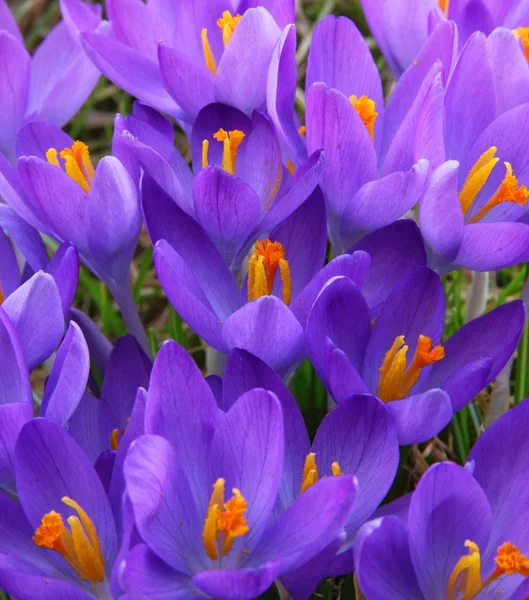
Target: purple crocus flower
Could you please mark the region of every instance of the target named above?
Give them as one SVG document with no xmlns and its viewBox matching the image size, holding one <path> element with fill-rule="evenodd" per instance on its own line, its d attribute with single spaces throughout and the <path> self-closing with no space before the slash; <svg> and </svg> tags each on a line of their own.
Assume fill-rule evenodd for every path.
<svg viewBox="0 0 529 600">
<path fill-rule="evenodd" d="M 20 600 L 69 598 L 73 600 L 111 600 L 122 595 L 117 580 L 117 568 L 121 561 L 118 552 L 118 538 L 128 550 L 131 527 L 125 518 L 128 528 L 118 537 L 112 509 L 101 480 L 85 454 L 63 428 L 49 420 L 37 418 L 22 427 L 15 452 L 16 489 L 19 502 L 0 494 L 0 531 L 3 544 L 0 560 L 0 587 Z"/>
<path fill-rule="evenodd" d="M 324 478 L 313 485 L 282 514 L 271 520 L 283 473 L 284 437 L 281 405 L 275 395 L 262 389 L 254 389 L 242 395 L 226 413 L 219 412 L 214 396 L 191 357 L 173 342 L 166 342 L 158 355 L 152 372 L 145 414 L 146 435 L 136 440 L 130 448 L 125 463 L 125 477 L 134 512 L 136 525 L 145 544 L 139 544 L 128 554 L 122 578 L 125 591 L 136 590 L 148 597 L 158 589 L 158 597 L 188 597 L 192 595 L 222 599 L 252 599 L 268 589 L 276 578 L 313 558 L 341 531 L 353 506 L 355 486 L 350 476 Z"/>
<path fill-rule="evenodd" d="M 525 309 L 522 300 L 500 306 L 489 313 L 466 324 L 441 346 L 445 307 L 443 286 L 439 276 L 426 267 L 420 267 L 403 277 L 385 301 L 372 328 L 369 310 L 360 290 L 349 280 L 340 276 L 331 280 L 320 294 L 313 307 L 307 323 L 306 338 L 309 355 L 317 371 L 331 394 L 337 402 L 353 394 L 371 393 L 384 401 L 394 418 L 400 444 L 404 445 L 426 441 L 438 433 L 450 420 L 453 413 L 459 410 L 496 377 L 514 351 L 521 335 L 525 321 Z"/>
<path fill-rule="evenodd" d="M 235 106 L 250 115 L 254 109 L 265 107 L 268 70 L 273 51 L 283 27 L 295 21 L 295 0 L 241 0 L 234 2 L 227 0 L 186 0 L 175 5 L 168 3 L 150 3 L 146 5 L 140 0 L 112 0 L 107 3 L 109 22 L 104 21 L 95 31 L 79 28 L 84 48 L 97 67 L 114 83 L 142 101 L 187 123 L 192 123 L 201 108 L 216 101 Z M 78 0 L 61 0 L 64 13 L 65 7 L 75 21 L 77 13 L 85 10 L 86 5 Z"/>
<path fill-rule="evenodd" d="M 286 574 L 280 579 L 295 599 L 308 598 L 321 579 L 332 574 L 350 572 L 353 568 L 352 551 L 343 552 L 349 547 L 358 527 L 366 521 L 382 501 L 393 481 L 399 461 L 398 443 L 392 417 L 381 401 L 369 395 L 351 396 L 342 402 L 324 418 L 311 445 L 299 407 L 281 378 L 259 359 L 242 350 L 234 349 L 229 356 L 220 391 L 222 409 L 226 411 L 245 393 L 255 388 L 262 388 L 274 393 L 281 403 L 284 422 L 284 451 L 283 472 L 276 509 L 277 515 L 286 510 L 321 477 L 340 474 L 354 476 L 358 484 L 354 506 L 345 526 L 345 535 L 333 540 L 316 558 L 301 566 L 293 573 Z"/>
<path fill-rule="evenodd" d="M 70 33 L 64 21 L 54 27 L 32 57 L 25 48 L 23 38 L 5 0 L 0 1 L 0 53 L 2 57 L 0 68 L 0 154 L 4 154 L 10 161 L 15 159 L 15 145 L 17 134 L 24 124 L 34 120 L 46 121 L 62 127 L 76 114 L 94 88 L 99 78 L 99 73 L 84 52 L 78 39 Z M 100 21 L 101 6 L 90 5 L 85 8 L 91 13 L 93 21 Z"/>
<path fill-rule="evenodd" d="M 329 235 L 336 253 L 341 253 L 365 233 L 392 223 L 414 206 L 423 191 L 428 168 L 427 156 L 433 163 L 442 161 L 442 86 L 439 68 L 432 68 L 413 96 L 407 88 L 400 91 L 398 84 L 393 94 L 400 98 L 399 102 L 389 102 L 385 110 L 383 94 L 379 73 L 364 38 L 349 19 L 329 16 L 318 25 L 311 43 L 306 83 L 307 96 L 306 119 L 307 148 L 309 153 L 322 147 L 326 155 L 321 184 L 326 201 Z"/>
<path fill-rule="evenodd" d="M 108 287 L 116 299 L 130 329 L 148 350 L 148 344 L 134 304 L 129 286 L 129 270 L 142 222 L 136 185 L 126 169 L 116 157 L 110 155 L 102 159 L 94 169 L 86 145 L 71 138 L 55 126 L 34 121 L 23 128 L 17 140 L 18 172 L 8 164 L 0 164 L 0 192 L 11 208 L 31 225 L 43 233 L 61 242 L 68 241 L 75 245 L 83 261 Z"/>
<path fill-rule="evenodd" d="M 529 573 L 529 537 L 525 522 L 529 508 L 527 494 L 529 459 L 526 432 L 529 425 L 529 402 L 525 402 L 511 410 L 489 428 L 479 439 L 469 455 L 469 462 L 465 468 L 449 463 L 435 464 L 424 474 L 412 496 L 406 521 L 390 515 L 365 525 L 358 535 L 355 545 L 356 574 L 362 590 L 369 600 L 437 600 L 441 598 L 483 600 L 501 599 L 522 600 L 527 597 Z M 498 474 L 503 482 L 498 486 Z"/>
<path fill-rule="evenodd" d="M 461 47 L 474 31 L 480 31 L 487 35 L 500 26 L 512 29 L 520 29 L 519 34 L 525 44 L 529 31 L 524 31 L 529 24 L 529 6 L 525 0 L 509 0 L 505 2 L 496 2 L 488 0 L 425 0 L 415 4 L 412 0 L 400 0 L 396 2 L 387 2 L 383 0 L 362 0 L 362 4 L 371 32 L 396 78 L 400 77 L 408 67 L 412 65 L 422 47 L 437 24 L 449 19 L 458 25 Z"/>
</svg>

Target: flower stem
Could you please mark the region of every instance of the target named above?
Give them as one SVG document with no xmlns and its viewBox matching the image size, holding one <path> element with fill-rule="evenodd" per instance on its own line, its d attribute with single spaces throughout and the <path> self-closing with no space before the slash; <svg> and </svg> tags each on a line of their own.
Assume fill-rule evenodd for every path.
<svg viewBox="0 0 529 600">
<path fill-rule="evenodd" d="M 467 308 L 465 321 L 468 322 L 482 315 L 486 307 L 488 297 L 489 277 L 489 272 L 474 272 L 473 280 L 468 303 Z"/>
</svg>

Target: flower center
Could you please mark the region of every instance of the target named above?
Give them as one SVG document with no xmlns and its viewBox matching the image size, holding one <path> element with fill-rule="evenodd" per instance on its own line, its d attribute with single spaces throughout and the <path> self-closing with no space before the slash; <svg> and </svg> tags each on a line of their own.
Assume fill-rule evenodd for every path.
<svg viewBox="0 0 529 600">
<path fill-rule="evenodd" d="M 499 160 L 495 155 L 497 151 L 497 147 L 491 147 L 481 155 L 472 168 L 459 194 L 459 199 L 464 216 L 467 216 L 478 194 L 487 182 L 495 166 Z M 519 185 L 518 180 L 514 174 L 510 163 L 505 162 L 506 172 L 503 180 L 489 201 L 468 220 L 468 224 L 477 223 L 495 207 L 504 202 L 515 203 L 525 207 L 529 199 L 529 189 L 524 185 Z"/>
<path fill-rule="evenodd" d="M 266 238 L 264 241 L 256 241 L 255 250 L 249 261 L 248 278 L 248 301 L 252 301 L 266 295 L 272 295 L 273 287 L 278 266 L 282 283 L 282 288 L 283 302 L 289 306 L 291 299 L 291 282 L 290 271 L 288 262 L 285 258 L 285 250 L 280 242 L 273 242 Z"/>
<path fill-rule="evenodd" d="M 63 166 L 59 161 L 56 148 L 50 148 L 46 153 L 46 158 L 49 163 L 60 168 L 64 167 L 66 174 L 82 187 L 87 194 L 90 190 L 90 186 L 94 176 L 94 169 L 90 159 L 89 151 L 87 145 L 79 141 L 75 141 L 71 148 L 66 148 L 61 151 L 59 155 L 63 162 Z"/>
<path fill-rule="evenodd" d="M 222 32 L 224 47 L 226 47 L 231 38 L 236 27 L 242 17 L 239 13 L 234 16 L 228 11 L 224 11 L 221 18 L 216 21 Z M 213 75 L 216 75 L 217 67 L 216 61 L 209 43 L 207 33 L 207 29 L 203 28 L 201 32 L 201 38 L 205 62 L 207 67 Z"/>
<path fill-rule="evenodd" d="M 375 124 L 378 114 L 376 111 L 376 105 L 374 101 L 364 95 L 359 98 L 353 94 L 349 99 L 353 107 L 357 112 L 368 131 L 372 140 L 374 140 L 374 130 Z"/>
<path fill-rule="evenodd" d="M 520 27 L 513 30 L 513 34 L 514 34 L 517 40 L 521 41 L 526 59 L 529 61 L 529 27 Z"/>
<path fill-rule="evenodd" d="M 481 560 L 479 547 L 474 542 L 467 540 L 464 545 L 468 548 L 468 554 L 462 556 L 456 564 L 450 576 L 448 584 L 448 600 L 454 600 L 457 592 L 464 594 L 458 600 L 472 600 L 484 589 L 493 582 L 503 576 L 519 574 L 525 577 L 529 576 L 529 558 L 521 553 L 515 545 L 510 542 L 506 542 L 499 547 L 495 559 L 496 567 L 494 571 L 484 582 L 481 577 Z"/>
<path fill-rule="evenodd" d="M 386 354 L 382 365 L 379 370 L 380 374 L 377 396 L 386 403 L 406 397 L 418 380 L 423 367 L 441 360 L 445 355 L 444 348 L 439 345 L 432 348 L 432 339 L 420 334 L 414 356 L 408 367 L 406 357 L 408 349 L 404 336 L 397 336 L 391 348 Z"/>
<path fill-rule="evenodd" d="M 202 535 L 204 546 L 209 559 L 216 561 L 219 556 L 226 556 L 232 549 L 235 539 L 245 535 L 249 530 L 245 517 L 247 503 L 239 490 L 234 487 L 232 498 L 224 503 L 224 496 L 225 480 L 219 477 L 213 486 L 213 491 L 210 501 Z"/>
<path fill-rule="evenodd" d="M 222 169 L 233 175 L 236 173 L 236 159 L 239 147 L 245 136 L 244 132 L 237 130 L 230 130 L 228 132 L 221 128 L 213 135 L 214 139 L 222 143 L 223 143 Z M 205 139 L 202 143 L 202 168 L 207 167 L 209 163 L 208 159 L 209 147 L 209 140 Z"/>
<path fill-rule="evenodd" d="M 319 476 L 317 466 L 315 461 L 316 453 L 312 452 L 306 456 L 304 466 L 301 489 L 301 493 L 305 492 L 310 487 L 319 480 Z M 341 469 L 339 463 L 335 461 L 331 465 L 331 469 L 333 476 L 337 476 L 341 475 Z"/>
<path fill-rule="evenodd" d="M 100 544 L 96 530 L 91 520 L 83 509 L 73 500 L 68 497 L 63 497 L 62 502 L 75 510 L 78 516 L 70 516 L 67 520 L 70 530 L 65 527 L 60 513 L 52 511 L 44 515 L 40 525 L 36 530 L 32 541 L 39 547 L 49 549 L 59 553 L 77 573 L 80 579 L 94 583 L 104 582 L 105 576 L 105 564 L 101 551 Z"/>
</svg>

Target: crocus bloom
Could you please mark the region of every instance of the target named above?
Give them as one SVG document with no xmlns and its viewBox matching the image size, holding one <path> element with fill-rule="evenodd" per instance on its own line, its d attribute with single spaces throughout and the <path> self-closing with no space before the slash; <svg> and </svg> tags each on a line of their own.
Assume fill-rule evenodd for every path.
<svg viewBox="0 0 529 600">
<path fill-rule="evenodd" d="M 250 600 L 268 589 L 276 578 L 313 558 L 341 532 L 354 503 L 354 482 L 346 475 L 324 478 L 312 486 L 278 517 L 271 520 L 283 472 L 284 438 L 281 404 L 273 394 L 261 389 L 252 390 L 242 395 L 225 414 L 219 412 L 213 394 L 189 355 L 173 342 L 167 342 L 157 355 L 150 383 L 145 415 L 146 435 L 133 442 L 125 462 L 125 480 L 134 511 L 136 525 L 145 544 L 136 545 L 126 558 L 123 581 L 126 591 L 137 590 L 148 597 L 160 586 L 169 586 L 184 598 L 194 594 L 221 599 L 237 598 Z"/>
<path fill-rule="evenodd" d="M 49 34 L 31 58 L 25 47 L 22 36 L 5 0 L 0 1 L 0 53 L 3 59 L 0 68 L 0 154 L 4 154 L 9 160 L 14 160 L 16 136 L 23 125 L 34 120 L 46 121 L 62 127 L 77 113 L 95 86 L 99 78 L 99 73 L 84 52 L 77 37 L 71 35 L 65 22 L 59 23 Z M 101 6 L 90 5 L 87 9 L 95 21 L 100 21 Z"/>
<path fill-rule="evenodd" d="M 400 445 L 404 445 L 426 441 L 438 433 L 450 420 L 453 414 L 471 401 L 473 397 L 494 379 L 515 350 L 525 323 L 525 310 L 522 300 L 503 305 L 468 323 L 441 345 L 445 308 L 443 285 L 438 275 L 428 268 L 420 267 L 402 278 L 384 303 L 372 327 L 368 307 L 361 293 L 352 282 L 344 278 L 336 278 L 328 283 L 314 304 L 307 324 L 306 335 L 309 356 L 329 391 L 337 402 L 353 394 L 370 393 L 384 401 L 395 420 Z"/>
<path fill-rule="evenodd" d="M 480 31 L 488 36 L 495 28 L 504 27 L 517 30 L 521 39 L 526 40 L 529 33 L 526 29 L 529 24 L 529 8 L 524 0 L 515 0 L 504 2 L 492 2 L 488 0 L 459 1 L 453 0 L 426 0 L 416 3 L 405 0 L 394 2 L 386 2 L 382 0 L 362 0 L 362 4 L 370 29 L 393 73 L 398 78 L 412 64 L 437 23 L 449 19 L 457 24 L 460 34 L 460 46 L 464 44 L 473 32 Z"/>
<path fill-rule="evenodd" d="M 15 451 L 16 488 L 19 502 L 0 494 L 0 532 L 4 544 L 0 560 L 0 587 L 21 600 L 36 598 L 51 599 L 68 597 L 73 600 L 108 600 L 119 597 L 119 588 L 113 579 L 113 570 L 118 564 L 118 537 L 112 510 L 101 480 L 84 453 L 64 429 L 51 421 L 41 418 L 32 420 L 23 427 Z"/>
<path fill-rule="evenodd" d="M 528 506 L 527 494 L 529 458 L 526 437 L 529 420 L 529 402 L 525 402 L 511 410 L 490 427 L 478 440 L 470 454 L 467 469 L 448 462 L 434 465 L 425 473 L 411 499 L 406 523 L 393 515 L 365 524 L 358 536 L 355 545 L 356 574 L 364 594 L 371 600 L 437 600 L 442 597 L 451 600 L 483 600 L 502 599 L 523 600 L 527 595 L 528 586 L 521 581 L 529 576 L 529 537 L 525 522 Z M 498 473 L 502 478 L 502 485 L 498 485 Z"/>
<path fill-rule="evenodd" d="M 329 16 L 318 25 L 311 43 L 307 73 L 306 140 L 309 153 L 322 147 L 326 155 L 321 184 L 326 201 L 329 235 L 336 253 L 341 253 L 365 233 L 389 224 L 401 217 L 416 203 L 423 190 L 428 169 L 427 155 L 435 160 L 442 149 L 439 145 L 439 134 L 442 124 L 442 87 L 440 74 L 433 69 L 425 79 L 422 86 L 412 95 L 398 86 L 393 93 L 401 97 L 399 102 L 389 102 L 385 111 L 382 87 L 378 71 L 364 38 L 349 19 Z"/>
<path fill-rule="evenodd" d="M 214 101 L 222 102 L 238 107 L 249 115 L 256 108 L 264 107 L 269 63 L 282 28 L 294 21 L 295 5 L 294 0 L 242 0 L 234 2 L 219 0 L 198 3 L 194 0 L 184 0 L 175 6 L 156 3 L 145 4 L 140 0 L 112 0 L 107 3 L 109 22 L 104 22 L 94 31 L 88 31 L 81 26 L 83 44 L 87 53 L 101 71 L 117 85 L 142 101 L 187 123 L 192 123 L 201 108 Z M 63 0 L 61 4 L 67 7 L 74 20 L 85 5 L 78 0 Z"/>
<path fill-rule="evenodd" d="M 399 457 L 397 437 L 392 418 L 382 402 L 368 395 L 348 397 L 325 417 L 311 445 L 299 407 L 281 378 L 259 359 L 242 350 L 235 349 L 230 352 L 221 386 L 221 407 L 227 411 L 241 395 L 254 388 L 262 388 L 273 392 L 281 403 L 284 421 L 284 451 L 283 474 L 279 490 L 278 514 L 286 509 L 321 477 L 342 474 L 354 476 L 358 483 L 354 507 L 345 526 L 345 536 L 330 542 L 327 548 L 314 559 L 281 579 L 293 597 L 308 597 L 320 580 L 331 574 L 351 572 L 353 565 L 351 552 L 342 552 L 349 547 L 357 528 L 365 522 L 382 501 L 393 481 L 397 469 Z"/>
<path fill-rule="evenodd" d="M 8 165 L 1 165 L 0 192 L 11 207 L 32 226 L 60 242 L 68 241 L 75 245 L 83 262 L 106 284 L 118 302 L 128 326 L 143 344 L 148 347 L 144 332 L 135 308 L 128 282 L 130 265 L 141 226 L 141 217 L 136 185 L 122 163 L 114 156 L 104 157 L 94 169 L 87 146 L 79 141 L 75 141 L 56 127 L 45 123 L 33 122 L 24 127 L 17 140 L 18 162 L 18 173 Z"/>
</svg>

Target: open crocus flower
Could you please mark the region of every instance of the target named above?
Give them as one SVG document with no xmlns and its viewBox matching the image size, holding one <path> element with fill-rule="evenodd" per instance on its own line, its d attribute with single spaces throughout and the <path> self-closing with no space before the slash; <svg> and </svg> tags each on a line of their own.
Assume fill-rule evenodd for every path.
<svg viewBox="0 0 529 600">
<path fill-rule="evenodd" d="M 489 35 L 495 28 L 504 27 L 516 30 L 524 45 L 529 33 L 529 8 L 524 0 L 515 0 L 504 2 L 493 2 L 486 0 L 459 1 L 455 0 L 425 0 L 415 4 L 404 1 L 388 3 L 383 0 L 362 0 L 362 4 L 370 29 L 395 76 L 399 78 L 404 72 L 412 64 L 437 23 L 450 19 L 458 25 L 461 47 L 474 32 L 479 31 Z"/>
<path fill-rule="evenodd" d="M 428 268 L 420 267 L 402 278 L 384 303 L 372 327 L 369 311 L 361 293 L 352 282 L 344 278 L 336 278 L 328 283 L 314 304 L 306 328 L 306 338 L 309 356 L 327 388 L 337 402 L 353 394 L 374 394 L 384 402 L 394 417 L 400 444 L 404 445 L 426 441 L 436 435 L 450 421 L 452 414 L 467 404 L 496 377 L 514 351 L 522 333 L 525 320 L 525 309 L 522 300 L 500 306 L 489 313 L 467 323 L 441 346 L 445 306 L 443 285 L 438 275 Z"/>
<path fill-rule="evenodd" d="M 112 0 L 107 3 L 109 22 L 104 22 L 93 32 L 78 26 L 86 52 L 100 70 L 117 85 L 142 101 L 187 123 L 192 123 L 201 108 L 214 101 L 223 102 L 237 107 L 250 115 L 253 110 L 265 106 L 268 69 L 274 47 L 284 26 L 294 22 L 295 4 L 293 0 L 266 0 L 259 2 L 252 0 L 215 0 L 198 3 L 194 0 L 185 0 L 174 5 L 154 3 L 146 4 L 139 0 Z M 77 15 L 87 6 L 78 0 L 62 0 L 63 12 L 67 10 L 74 20 L 81 20 Z"/>
<path fill-rule="evenodd" d="M 309 153 L 322 147 L 326 155 L 321 184 L 326 201 L 329 235 L 336 253 L 341 253 L 366 232 L 388 225 L 404 215 L 418 200 L 423 190 L 428 169 L 427 156 L 433 162 L 442 160 L 442 106 L 440 102 L 442 92 L 441 75 L 438 68 L 432 69 L 418 90 L 400 89 L 398 85 L 392 94 L 399 96 L 399 102 L 389 102 L 385 111 L 382 87 L 378 71 L 364 38 L 349 19 L 329 16 L 318 25 L 312 41 L 307 72 L 306 140 Z"/>
<path fill-rule="evenodd" d="M 368 395 L 349 397 L 325 417 L 311 445 L 299 407 L 282 379 L 257 357 L 235 348 L 229 356 L 221 386 L 221 408 L 226 411 L 245 393 L 255 388 L 262 388 L 274 393 L 281 403 L 284 422 L 284 451 L 283 472 L 276 509 L 277 515 L 286 510 L 313 485 L 321 478 L 343 475 L 354 476 L 357 484 L 354 507 L 345 525 L 345 535 L 329 542 L 328 546 L 315 558 L 292 573 L 283 575 L 280 579 L 294 599 L 308 598 L 320 580 L 326 576 L 347 573 L 353 569 L 352 552 L 347 550 L 359 526 L 366 521 L 382 501 L 394 479 L 399 460 L 398 443 L 392 418 L 382 402 Z"/>
<path fill-rule="evenodd" d="M 108 287 L 116 299 L 131 331 L 147 349 L 148 344 L 134 304 L 129 286 L 129 270 L 142 222 L 136 185 L 125 167 L 113 156 L 104 157 L 94 169 L 86 144 L 75 141 L 59 129 L 49 124 L 34 122 L 23 128 L 17 139 L 18 173 L 9 165 L 1 164 L 0 192 L 12 209 L 36 229 L 60 242 L 69 241 L 76 247 L 82 260 Z"/>
<path fill-rule="evenodd" d="M 275 579 L 312 559 L 340 534 L 353 506 L 355 485 L 352 478 L 345 475 L 323 478 L 308 489 L 279 516 L 273 517 L 283 472 L 284 452 L 283 416 L 280 402 L 273 394 L 262 389 L 255 389 L 242 394 L 225 414 L 219 410 L 212 392 L 190 356 L 173 342 L 167 342 L 157 356 L 151 378 L 145 413 L 146 435 L 133 442 L 125 463 L 125 477 L 134 512 L 135 522 L 144 543 L 134 547 L 127 557 L 122 577 L 126 591 L 137 591 L 149 598 L 159 589 L 167 588 L 174 597 L 209 597 L 221 599 L 253 599 L 268 589 Z"/>
<path fill-rule="evenodd" d="M 527 597 L 528 586 L 522 581 L 529 576 L 529 537 L 525 522 L 529 508 L 527 495 L 529 457 L 525 434 L 529 425 L 529 402 L 524 401 L 521 405 L 509 411 L 481 436 L 470 453 L 467 468 L 448 463 L 435 464 L 424 474 L 412 496 L 406 523 L 395 516 L 390 516 L 370 522 L 362 528 L 355 543 L 356 574 L 363 592 L 369 600 L 437 600 L 442 597 L 451 600 L 522 600 Z M 501 473 L 502 485 L 498 485 L 497 473 Z"/>
<path fill-rule="evenodd" d="M 1 93 L 0 98 L 0 153 L 12 161 L 16 158 L 15 148 L 16 136 L 23 125 L 29 121 L 40 120 L 52 123 L 60 127 L 64 126 L 79 110 L 95 86 L 99 78 L 99 72 L 90 61 L 83 50 L 77 36 L 72 36 L 65 22 L 59 23 L 49 34 L 31 58 L 25 47 L 23 38 L 5 0 L 0 1 L 0 53 L 3 58 L 0 68 Z M 93 5 L 86 8 L 93 20 L 100 21 L 101 7 Z"/>
</svg>

